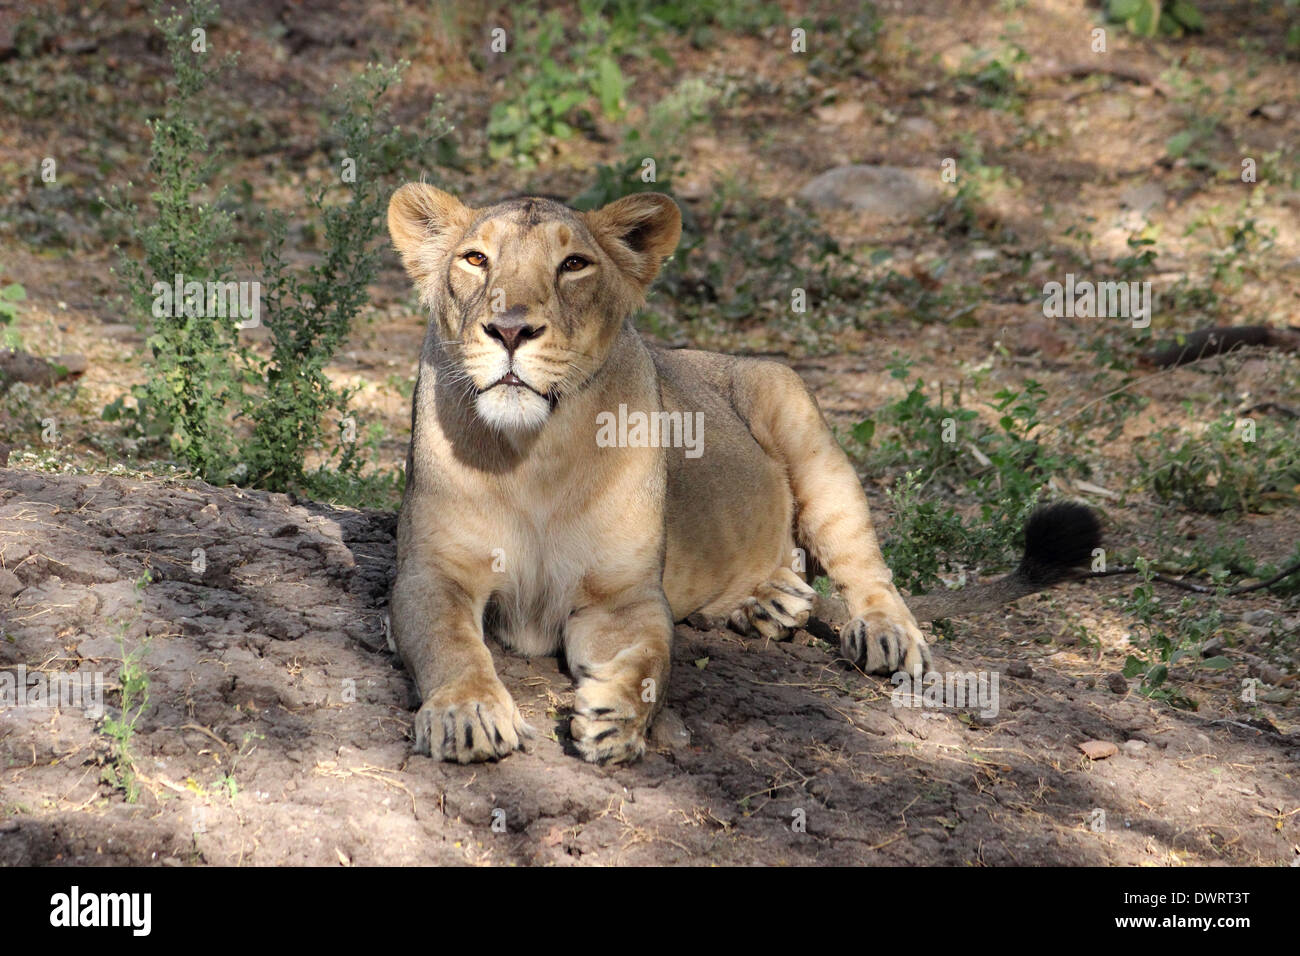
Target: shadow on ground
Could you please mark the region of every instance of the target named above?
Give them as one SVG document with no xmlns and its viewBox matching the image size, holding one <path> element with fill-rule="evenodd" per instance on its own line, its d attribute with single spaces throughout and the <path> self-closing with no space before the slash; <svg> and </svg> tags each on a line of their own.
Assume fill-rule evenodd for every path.
<svg viewBox="0 0 1300 956">
<path fill-rule="evenodd" d="M 678 627 L 667 712 L 653 750 L 637 765 L 613 769 L 586 765 L 564 753 L 564 726 L 573 688 L 552 659 L 526 660 L 493 649 L 504 680 L 540 736 L 530 750 L 493 765 L 450 766 L 410 754 L 412 687 L 385 645 L 384 612 L 393 564 L 393 515 L 296 503 L 285 496 L 201 484 L 0 470 L 0 666 L 44 673 L 103 672 L 110 717 L 119 705 L 117 673 L 122 654 L 147 643 L 149 700 L 131 744 L 142 793 L 134 805 L 102 780 L 114 760 L 99 722 L 75 708 L 7 707 L 0 712 L 0 864 L 451 864 L 1057 864 L 1284 863 L 1295 854 L 1298 740 L 1179 712 L 1039 667 L 1010 667 L 1006 647 L 938 646 L 937 668 L 999 674 L 998 711 L 891 707 L 891 683 L 852 672 L 803 631 L 784 645 Z M 1121 744 L 1115 757 L 1090 763 L 1076 746 L 1089 738 Z"/>
</svg>

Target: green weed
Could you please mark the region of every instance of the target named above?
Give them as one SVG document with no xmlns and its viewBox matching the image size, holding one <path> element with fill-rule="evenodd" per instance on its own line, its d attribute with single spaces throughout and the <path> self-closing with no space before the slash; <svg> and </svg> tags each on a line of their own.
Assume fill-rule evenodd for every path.
<svg viewBox="0 0 1300 956">
<path fill-rule="evenodd" d="M 321 184 L 307 187 L 306 204 L 315 214 L 321 252 L 305 271 L 290 268 L 285 250 L 286 222 L 279 214 L 258 217 L 266 235 L 261 245 L 260 310 L 270 331 L 268 357 L 241 342 L 236 324 L 189 298 L 158 309 L 157 288 L 170 288 L 178 274 L 187 283 L 231 282 L 240 262 L 224 187 L 210 191 L 220 165 L 204 126 L 213 111 L 205 95 L 222 67 L 207 67 L 191 46 L 191 30 L 212 26 L 218 10 L 212 0 L 187 0 L 185 11 L 157 20 L 170 52 L 176 90 L 163 117 L 150 123 L 153 216 L 118 196 L 115 206 L 144 252 L 142 261 L 123 256 L 121 271 L 136 314 L 153 316 L 148 380 L 104 409 L 105 420 L 124 420 L 131 438 L 166 442 L 170 452 L 205 480 L 253 485 L 281 491 L 330 483 L 321 470 L 306 472 L 307 456 L 316 455 L 347 482 L 356 483 L 364 460 L 356 440 L 357 422 L 347 413 L 351 392 L 334 388 L 325 371 L 368 299 L 368 286 L 376 273 L 388 189 L 398 171 L 423 159 L 447 126 L 433 115 L 414 133 L 391 124 L 385 93 L 399 82 L 405 66 L 370 66 L 330 98 L 326 113 L 340 145 L 339 166 Z"/>
<path fill-rule="evenodd" d="M 126 649 L 126 632 L 129 625 L 122 623 L 117 641 L 121 650 L 121 667 L 119 671 L 119 712 L 117 717 L 105 716 L 100 729 L 110 742 L 110 763 L 102 770 L 102 779 L 111 786 L 122 791 L 127 801 L 133 803 L 138 799 L 140 788 L 133 745 L 135 728 L 149 701 L 149 679 L 144 660 L 147 655 L 150 641 L 147 637 L 129 653 Z M 147 570 L 135 583 L 136 591 L 142 591 L 152 580 Z"/>
<path fill-rule="evenodd" d="M 1202 658 L 1201 649 L 1205 642 L 1223 631 L 1223 616 L 1216 606 L 1204 611 L 1204 603 L 1193 597 L 1184 598 L 1176 609 L 1171 610 L 1156 596 L 1153 578 L 1154 571 L 1148 559 L 1138 558 L 1135 564 L 1140 578 L 1125 603 L 1125 611 L 1135 622 L 1129 640 L 1135 651 L 1126 658 L 1123 673 L 1128 678 L 1141 677 L 1138 693 L 1182 709 L 1198 710 L 1199 703 L 1176 687 L 1169 685 L 1170 669 L 1179 664 L 1213 670 L 1222 670 L 1233 666 L 1228 658 L 1221 656 Z"/>
<path fill-rule="evenodd" d="M 1228 413 L 1210 422 L 1200 434 L 1188 434 L 1185 428 L 1167 428 L 1154 437 L 1160 449 L 1159 454 L 1145 454 L 1138 448 L 1134 453 L 1143 471 L 1143 482 L 1161 500 L 1209 514 L 1267 511 L 1277 503 L 1295 500 L 1295 489 L 1300 483 L 1300 441 L 1293 432 L 1264 419 L 1241 419 Z M 1185 405 L 1190 418 L 1195 409 Z"/>
</svg>

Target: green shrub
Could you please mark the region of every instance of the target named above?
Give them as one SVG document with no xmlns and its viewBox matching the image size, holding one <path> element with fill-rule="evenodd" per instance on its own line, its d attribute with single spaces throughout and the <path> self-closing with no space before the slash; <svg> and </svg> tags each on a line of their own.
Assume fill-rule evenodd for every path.
<svg viewBox="0 0 1300 956">
<path fill-rule="evenodd" d="M 1201 32 L 1204 28 L 1204 20 L 1196 6 L 1188 0 L 1106 0 L 1106 15 L 1110 21 L 1123 23 L 1132 32 L 1140 36 L 1153 37 L 1159 34 L 1167 36 L 1180 36 L 1185 32 Z"/>
<path fill-rule="evenodd" d="M 1135 454 L 1145 473 L 1145 481 L 1158 498 L 1197 511 L 1213 514 L 1225 512 L 1256 512 L 1268 509 L 1271 502 L 1294 500 L 1296 487 L 1300 484 L 1300 441 L 1293 432 L 1265 420 L 1238 420 L 1230 413 L 1211 422 L 1200 435 L 1188 435 L 1184 429 L 1165 429 L 1155 437 L 1163 449 L 1158 456 L 1147 457 L 1139 451 Z"/>
<path fill-rule="evenodd" d="M 325 416 L 332 411 L 340 415 L 340 434 L 327 436 L 334 446 L 331 457 L 340 473 L 355 474 L 361 463 L 346 411 L 351 392 L 333 389 L 324 369 L 346 339 L 354 319 L 368 300 L 368 287 L 377 272 L 389 184 L 399 169 L 423 155 L 442 130 L 441 121 L 433 120 L 435 132 L 415 137 L 387 124 L 388 107 L 381 98 L 388 89 L 399 83 L 404 64 L 388 68 L 370 66 L 348 88 L 335 91 L 332 113 L 346 160 L 354 161 L 353 174 L 317 188 L 306 197 L 322 226 L 324 254 L 302 278 L 290 271 L 282 255 L 286 224 L 282 216 L 268 216 L 269 238 L 263 249 L 262 260 L 272 350 L 269 362 L 256 366 L 261 388 L 245 404 L 244 412 L 254 423 L 253 438 L 244 456 L 252 483 L 279 491 L 307 482 L 304 466 L 306 454 L 327 442 Z M 334 201 L 338 192 L 345 194 L 342 202 Z"/>
<path fill-rule="evenodd" d="M 208 139 L 201 118 L 211 110 L 201 95 L 217 74 L 230 65 L 229 57 L 212 67 L 203 66 L 203 54 L 192 51 L 191 31 L 210 28 L 218 10 L 211 0 L 190 0 L 186 12 L 163 17 L 163 3 L 155 3 L 156 24 L 164 36 L 175 78 L 165 115 L 148 123 L 152 136 L 148 169 L 154 181 L 152 215 L 144 216 L 135 204 L 116 195 L 114 206 L 129 220 L 133 237 L 144 251 L 142 262 L 122 255 L 120 267 L 130 302 L 140 316 L 155 316 L 147 339 L 149 379 L 133 389 L 136 421 L 144 435 L 168 437 L 171 453 L 204 477 L 224 481 L 235 450 L 227 418 L 241 403 L 241 381 L 237 370 L 249 360 L 233 323 L 210 319 L 178 304 L 155 315 L 155 283 L 171 286 L 175 276 L 201 283 L 230 281 L 230 263 L 236 260 L 231 215 L 221 208 L 225 190 L 203 197 L 219 166 L 220 152 Z M 105 409 L 105 417 L 115 421 L 125 410 L 122 398 Z"/>
<path fill-rule="evenodd" d="M 512 46 L 505 53 L 514 59 L 507 96 L 492 105 L 487 124 L 489 158 L 496 160 L 510 159 L 524 166 L 534 164 L 552 139 L 568 139 L 576 128 L 593 126 L 593 101 L 608 119 L 618 119 L 625 107 L 626 81 L 618 64 L 619 48 L 611 39 L 607 23 L 597 4 L 582 4 L 584 15 L 582 37 L 567 38 L 563 16 L 557 10 L 543 14 L 531 10 L 524 18 Z"/>
<path fill-rule="evenodd" d="M 1079 460 L 1052 452 L 1033 437 L 1041 426 L 1040 409 L 1047 392 L 1039 383 L 1028 379 L 1020 389 L 999 389 L 987 405 L 999 414 L 997 428 L 983 426 L 974 410 L 961 407 L 961 388 L 949 398 L 941 385 L 937 402 L 932 401 L 923 382 L 917 378 L 902 398 L 886 406 L 876 419 L 865 419 L 852 429 L 859 456 L 865 456 L 873 474 L 902 465 L 908 469 L 889 491 L 896 522 L 883 549 L 899 583 L 913 591 L 929 590 L 939 582 L 939 571 L 950 571 L 959 565 L 994 566 L 1005 563 L 1019 549 L 1024 523 L 1038 503 L 1045 484 L 1054 472 L 1083 469 Z M 908 380 L 911 361 L 896 359 L 888 365 L 894 378 Z M 963 517 L 956 506 L 964 500 L 969 505 L 970 517 Z"/>
<path fill-rule="evenodd" d="M 19 283 L 11 283 L 0 288 L 0 325 L 8 325 L 18 316 L 18 303 L 26 300 L 25 288 Z"/>
<path fill-rule="evenodd" d="M 1171 668 L 1179 664 L 1211 670 L 1222 670 L 1231 666 L 1231 661 L 1222 655 L 1202 659 L 1201 650 L 1206 641 L 1222 634 L 1224 622 L 1218 607 L 1205 607 L 1203 599 L 1186 597 L 1172 610 L 1156 595 L 1151 564 L 1144 558 L 1138 558 L 1135 563 L 1140 578 L 1125 603 L 1125 611 L 1135 621 L 1128 640 L 1134 651 L 1127 658 L 1122 672 L 1128 678 L 1141 677 L 1137 692 L 1181 709 L 1198 710 L 1199 703 L 1168 682 Z"/>
<path fill-rule="evenodd" d="M 140 261 L 124 255 L 121 268 L 130 301 L 140 314 L 153 315 L 147 381 L 133 389 L 134 408 L 122 396 L 103 411 L 107 420 L 129 419 L 142 437 L 167 440 L 171 453 L 205 479 L 287 490 L 322 481 L 332 490 L 357 485 L 362 461 L 355 438 L 357 424 L 346 414 L 350 392 L 332 387 L 325 370 L 368 299 L 367 287 L 376 274 L 387 194 L 398 171 L 421 160 L 447 127 L 431 114 L 422 133 L 391 126 L 384 93 L 399 82 L 404 66 L 370 66 L 330 99 L 326 116 L 341 145 L 340 165 L 322 185 L 307 188 L 305 203 L 317 216 L 312 228 L 323 248 L 317 261 L 302 272 L 289 268 L 284 251 L 287 228 L 283 215 L 262 215 L 259 311 L 269 329 L 270 356 L 260 355 L 239 340 L 237 325 L 188 300 L 155 309 L 156 284 L 171 288 L 175 276 L 202 283 L 231 281 L 241 264 L 230 214 L 223 209 L 227 190 L 208 188 L 219 172 L 219 152 L 210 141 L 203 123 L 216 112 L 204 95 L 222 66 L 207 68 L 191 47 L 192 30 L 210 27 L 218 10 L 210 0 L 186 0 L 185 12 L 156 20 L 170 51 L 176 89 L 164 117 L 150 123 L 153 216 L 117 196 L 116 206 L 144 253 Z M 326 463 L 310 473 L 304 468 L 308 454 L 321 452 Z M 246 440 L 237 441 L 238 429 L 252 429 Z"/>
</svg>

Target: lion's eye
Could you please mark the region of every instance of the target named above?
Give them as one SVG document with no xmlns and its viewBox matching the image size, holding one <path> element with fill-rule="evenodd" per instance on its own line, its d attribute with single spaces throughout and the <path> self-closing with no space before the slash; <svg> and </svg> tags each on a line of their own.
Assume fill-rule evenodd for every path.
<svg viewBox="0 0 1300 956">
<path fill-rule="evenodd" d="M 560 270 L 566 272 L 575 272 L 583 269 L 590 264 L 590 261 L 583 257 L 578 255 L 570 255 L 561 263 Z"/>
<path fill-rule="evenodd" d="M 482 268 L 486 266 L 488 260 L 486 255 L 476 250 L 472 250 L 463 254 L 462 258 L 472 266 L 478 268 Z"/>
</svg>

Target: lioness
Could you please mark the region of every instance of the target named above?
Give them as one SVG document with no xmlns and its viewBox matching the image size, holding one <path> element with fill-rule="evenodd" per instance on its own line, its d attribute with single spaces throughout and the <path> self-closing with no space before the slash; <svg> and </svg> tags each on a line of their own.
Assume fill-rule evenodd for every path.
<svg viewBox="0 0 1300 956">
<path fill-rule="evenodd" d="M 527 656 L 563 651 L 578 685 L 570 735 L 587 761 L 629 761 L 644 753 L 646 730 L 665 697 L 674 622 L 697 612 L 770 637 L 807 622 L 816 594 L 795 570 L 804 552 L 829 574 L 848 609 L 840 637 L 842 656 L 870 672 L 908 671 L 918 678 L 930 665 L 930 650 L 882 559 L 860 481 L 798 375 L 778 363 L 697 351 L 660 349 L 644 343 L 629 321 L 682 232 L 679 208 L 664 194 L 638 193 L 586 214 L 547 199 L 525 197 L 474 210 L 432 185 L 411 183 L 394 193 L 387 212 L 391 237 L 432 318 L 421 351 L 390 613 L 394 646 L 414 677 L 422 702 L 415 721 L 416 750 L 463 763 L 504 757 L 531 732 L 494 670 L 483 631 Z M 690 448 L 681 439 L 686 421 L 702 426 Z"/>
</svg>

